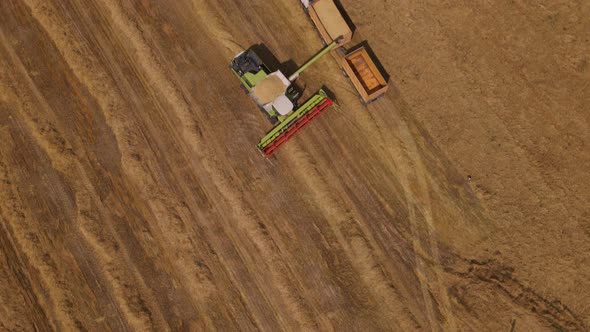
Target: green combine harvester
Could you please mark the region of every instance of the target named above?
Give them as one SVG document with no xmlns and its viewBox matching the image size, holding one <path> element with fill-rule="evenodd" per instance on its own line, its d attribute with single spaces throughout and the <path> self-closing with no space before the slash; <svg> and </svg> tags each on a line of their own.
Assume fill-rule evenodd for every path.
<svg viewBox="0 0 590 332">
<path fill-rule="evenodd" d="M 268 66 L 262 61 L 260 56 L 251 48 L 238 54 L 231 62 L 230 67 L 232 71 L 241 82 L 242 89 L 254 99 L 262 111 L 274 126 L 260 141 L 257 145 L 258 149 L 267 157 L 271 157 L 276 152 L 277 148 L 301 131 L 313 119 L 333 105 L 333 101 L 329 98 L 325 91 L 321 89 L 299 106 L 298 101 L 301 94 L 294 82 L 299 74 L 324 55 L 337 46 L 339 38 L 337 38 L 304 64 L 288 78 L 279 70 L 271 72 Z"/>
</svg>

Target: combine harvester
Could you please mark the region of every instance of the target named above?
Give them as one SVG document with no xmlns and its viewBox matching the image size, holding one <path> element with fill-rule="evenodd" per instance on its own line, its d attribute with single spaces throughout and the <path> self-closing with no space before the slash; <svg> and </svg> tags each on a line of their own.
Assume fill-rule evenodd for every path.
<svg viewBox="0 0 590 332">
<path fill-rule="evenodd" d="M 324 55 L 336 47 L 341 37 L 334 40 L 287 78 L 280 70 L 271 71 L 258 54 L 251 48 L 238 54 L 231 62 L 230 69 L 239 78 L 242 87 L 256 102 L 261 110 L 274 126 L 260 141 L 257 145 L 258 149 L 267 157 L 271 157 L 276 152 L 278 147 L 287 141 L 304 128 L 313 119 L 333 105 L 333 101 L 329 98 L 325 91 L 321 89 L 299 106 L 298 102 L 300 92 L 293 82 L 298 78 L 299 74 Z"/>
</svg>

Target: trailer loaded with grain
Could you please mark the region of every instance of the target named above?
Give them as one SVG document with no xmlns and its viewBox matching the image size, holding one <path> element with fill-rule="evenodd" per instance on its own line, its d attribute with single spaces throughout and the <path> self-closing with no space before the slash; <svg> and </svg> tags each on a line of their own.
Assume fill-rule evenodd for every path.
<svg viewBox="0 0 590 332">
<path fill-rule="evenodd" d="M 359 93 L 364 103 L 369 103 L 375 100 L 387 92 L 388 86 L 386 80 L 378 69 L 367 50 L 364 46 L 344 55 L 342 62 L 343 69 Z"/>
</svg>

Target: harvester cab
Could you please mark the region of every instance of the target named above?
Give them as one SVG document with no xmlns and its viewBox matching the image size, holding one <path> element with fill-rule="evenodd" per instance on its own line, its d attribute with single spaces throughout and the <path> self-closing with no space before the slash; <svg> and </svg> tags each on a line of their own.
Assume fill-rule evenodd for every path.
<svg viewBox="0 0 590 332">
<path fill-rule="evenodd" d="M 292 74 L 288 77 L 279 70 L 271 71 L 267 65 L 263 62 L 260 55 L 252 48 L 240 53 L 231 61 L 230 68 L 241 82 L 242 89 L 252 98 L 274 126 L 261 140 L 257 146 L 265 156 L 270 157 L 280 145 L 302 129 L 312 119 L 331 106 L 332 102 L 324 91 L 320 90 L 301 105 L 297 104 L 301 93 L 294 83 L 299 74 L 324 55 L 337 46 L 339 38 L 323 49 Z"/>
</svg>

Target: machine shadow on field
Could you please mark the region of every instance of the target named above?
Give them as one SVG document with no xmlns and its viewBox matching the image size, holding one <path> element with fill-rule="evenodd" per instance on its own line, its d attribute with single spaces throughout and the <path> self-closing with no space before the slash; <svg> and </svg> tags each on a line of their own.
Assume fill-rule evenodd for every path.
<svg viewBox="0 0 590 332">
<path fill-rule="evenodd" d="M 343 18 L 350 28 L 353 34 L 356 30 L 356 26 L 353 21 L 348 14 L 341 3 L 340 0 L 334 0 L 334 3 L 339 11 Z"/>
<path fill-rule="evenodd" d="M 262 44 L 256 44 L 250 48 L 260 57 L 260 58 L 267 67 L 272 72 L 279 70 L 284 73 L 292 73 L 296 71 L 299 67 L 294 61 L 290 59 L 284 62 L 280 62 L 272 52 L 266 45 L 261 43 Z"/>
<path fill-rule="evenodd" d="M 281 64 L 279 61 L 265 44 L 254 44 L 251 48 L 260 58 L 262 61 L 268 68 L 271 72 L 277 70 L 281 68 Z"/>
<path fill-rule="evenodd" d="M 280 62 L 268 47 L 265 44 L 262 43 L 258 44 L 254 44 L 251 48 L 259 57 L 262 62 L 266 65 L 271 72 L 278 70 L 284 73 L 293 73 L 297 71 L 300 67 L 294 60 L 290 59 L 283 62 Z M 307 85 L 305 84 L 302 86 L 296 83 L 294 83 L 297 88 L 302 95 L 306 91 Z M 330 95 L 333 96 L 333 94 Z"/>
</svg>

